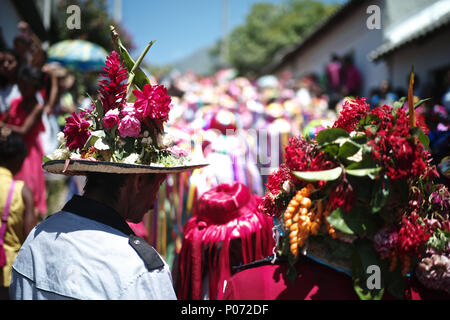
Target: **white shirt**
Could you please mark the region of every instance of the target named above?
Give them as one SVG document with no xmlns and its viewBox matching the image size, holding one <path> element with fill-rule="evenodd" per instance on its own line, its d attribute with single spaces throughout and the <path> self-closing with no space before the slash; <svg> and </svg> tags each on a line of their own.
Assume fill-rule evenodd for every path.
<svg viewBox="0 0 450 320">
<path fill-rule="evenodd" d="M 169 268 L 165 261 L 163 267 L 155 270 L 149 270 L 137 251 L 129 243 L 129 237 L 121 231 L 99 222 L 69 212 L 61 211 L 48 218 L 32 230 L 22 247 L 14 264 L 10 289 L 11 299 L 91 299 L 99 300 L 110 299 L 162 299 L 169 300 L 176 299 Z"/>
</svg>

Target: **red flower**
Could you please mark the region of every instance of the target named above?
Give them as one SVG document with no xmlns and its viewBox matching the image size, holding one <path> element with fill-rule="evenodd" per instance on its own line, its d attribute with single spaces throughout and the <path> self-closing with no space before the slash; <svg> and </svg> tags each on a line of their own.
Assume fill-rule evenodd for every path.
<svg viewBox="0 0 450 320">
<path fill-rule="evenodd" d="M 402 219 L 402 226 L 398 234 L 398 249 L 400 254 L 406 254 L 404 255 L 414 256 L 418 254 L 419 250 L 425 242 L 429 239 L 430 235 L 427 231 L 427 228 L 425 224 L 420 224 L 418 220 L 418 216 L 414 211 L 408 218 L 404 216 Z"/>
<path fill-rule="evenodd" d="M 258 206 L 258 212 L 264 215 L 273 217 L 277 217 L 280 215 L 281 211 L 277 206 L 275 203 L 275 201 L 274 197 L 271 193 L 267 193 L 262 199 L 262 200 Z"/>
<path fill-rule="evenodd" d="M 110 110 L 118 108 L 124 100 L 126 94 L 127 88 L 127 81 L 128 75 L 126 69 L 121 62 L 120 57 L 118 53 L 113 50 L 107 58 L 105 64 L 107 65 L 102 69 L 107 72 L 99 82 L 99 87 L 100 98 L 105 114 Z"/>
<path fill-rule="evenodd" d="M 338 184 L 336 188 L 331 191 L 329 198 L 329 206 L 330 210 L 334 210 L 340 207 L 345 211 L 343 212 L 349 212 L 352 208 L 355 202 L 356 198 L 355 192 L 354 192 L 353 188 L 349 182 L 344 178 L 344 180 Z"/>
<path fill-rule="evenodd" d="M 266 185 L 268 189 L 273 195 L 277 195 L 281 190 L 284 182 L 289 180 L 292 179 L 292 176 L 289 169 L 287 168 L 285 164 L 281 164 L 280 168 L 271 174 L 268 179 L 268 183 Z"/>
<path fill-rule="evenodd" d="M 303 138 L 298 137 L 294 137 L 289 140 L 289 145 L 285 148 L 285 152 L 284 156 L 286 160 L 286 164 L 288 168 L 294 171 L 306 171 L 308 168 L 308 164 L 310 163 L 315 151 L 314 145 L 309 143 Z"/>
<path fill-rule="evenodd" d="M 119 111 L 116 109 L 110 109 L 105 115 L 102 120 L 106 129 L 111 129 L 118 125 L 120 119 L 119 118 Z"/>
<path fill-rule="evenodd" d="M 66 119 L 66 123 L 63 131 L 66 138 L 66 145 L 71 151 L 78 148 L 82 148 L 85 144 L 90 135 L 89 126 L 90 128 L 90 123 L 84 119 L 80 117 L 74 112 L 73 114 Z"/>
<path fill-rule="evenodd" d="M 169 106 L 171 102 L 171 99 L 169 95 L 167 95 L 167 89 L 162 85 L 157 85 L 153 86 L 149 84 L 146 84 L 143 89 L 143 91 L 135 90 L 133 92 L 137 99 L 134 105 L 139 117 L 143 118 L 148 117 L 152 119 L 157 121 L 164 122 L 168 120 L 168 115 L 170 110 Z"/>
<path fill-rule="evenodd" d="M 387 174 L 393 181 L 404 178 L 411 177 L 417 177 L 425 173 L 427 166 L 426 160 L 428 159 L 427 153 L 424 149 L 423 145 L 415 138 L 411 137 L 409 130 L 409 121 L 405 111 L 401 109 L 397 110 L 396 116 L 394 117 L 392 108 L 386 105 L 376 108 L 370 113 L 376 115 L 378 119 L 375 123 L 379 126 L 375 134 L 368 129 L 366 133 L 369 139 L 368 145 L 372 146 L 372 151 L 373 159 L 378 162 L 385 168 Z"/>
<path fill-rule="evenodd" d="M 337 120 L 333 125 L 333 128 L 341 128 L 349 132 L 353 131 L 360 120 L 368 114 L 369 110 L 369 106 L 366 102 L 366 98 L 359 98 L 361 99 L 347 100 L 344 103 L 343 108 Z"/>
</svg>

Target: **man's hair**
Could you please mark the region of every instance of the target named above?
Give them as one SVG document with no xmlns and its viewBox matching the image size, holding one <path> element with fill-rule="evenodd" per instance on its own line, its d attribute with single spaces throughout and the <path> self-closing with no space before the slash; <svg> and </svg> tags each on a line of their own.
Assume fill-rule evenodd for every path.
<svg viewBox="0 0 450 320">
<path fill-rule="evenodd" d="M 114 201 L 118 198 L 120 190 L 124 185 L 129 175 L 127 174 L 103 173 L 93 173 L 87 173 L 86 178 L 86 183 L 84 189 L 84 193 L 93 193 L 101 195 L 110 199 Z"/>
<path fill-rule="evenodd" d="M 86 174 L 86 181 L 84 189 L 84 194 L 93 193 L 99 195 L 106 199 L 110 199 L 114 203 L 118 198 L 120 194 L 120 189 L 124 186 L 126 181 L 128 177 L 132 176 L 134 174 L 125 174 L 105 173 L 101 173 L 94 172 Z M 155 174 L 146 174 L 148 179 L 154 179 Z"/>
</svg>

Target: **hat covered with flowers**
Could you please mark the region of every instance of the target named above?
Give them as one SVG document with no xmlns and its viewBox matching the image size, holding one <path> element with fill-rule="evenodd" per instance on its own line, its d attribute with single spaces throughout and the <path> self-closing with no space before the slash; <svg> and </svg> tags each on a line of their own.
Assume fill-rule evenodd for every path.
<svg viewBox="0 0 450 320">
<path fill-rule="evenodd" d="M 407 277 L 415 277 L 425 287 L 449 293 L 450 275 L 450 193 L 445 185 L 437 183 L 438 173 L 427 150 L 429 142 L 426 127 L 415 115 L 414 108 L 423 102 L 413 104 L 412 93 L 413 75 L 407 101 L 405 97 L 391 106 L 383 105 L 371 110 L 364 97 L 345 101 L 339 117 L 332 126 L 318 132 L 314 139 L 299 137 L 291 138 L 285 150 L 285 162 L 268 179 L 267 192 L 259 206 L 259 211 L 273 217 L 282 240 L 278 243 L 278 254 L 288 256 L 289 265 L 288 278 L 295 279 L 296 273 L 294 265 L 302 254 L 351 276 L 355 291 L 361 299 L 380 299 L 386 291 L 393 296 L 403 299 Z M 379 281 L 375 283 L 374 271 L 378 273 Z"/>
<path fill-rule="evenodd" d="M 113 26 L 111 28 L 112 39 L 116 50 L 111 52 L 105 62 L 104 73 L 98 83 L 98 100 L 92 100 L 92 107 L 73 114 L 67 118 L 63 131 L 58 134 L 60 145 L 51 155 L 45 156 L 43 168 L 52 173 L 81 174 L 89 172 L 138 173 L 165 173 L 186 171 L 205 166 L 201 159 L 194 160 L 187 151 L 175 146 L 175 140 L 165 133 L 164 124 L 168 121 L 171 104 L 171 98 L 167 93 L 167 89 L 162 85 L 153 85 L 139 66 L 153 42 L 148 45 L 136 62 L 131 57 L 126 49 L 122 44 Z"/>
</svg>

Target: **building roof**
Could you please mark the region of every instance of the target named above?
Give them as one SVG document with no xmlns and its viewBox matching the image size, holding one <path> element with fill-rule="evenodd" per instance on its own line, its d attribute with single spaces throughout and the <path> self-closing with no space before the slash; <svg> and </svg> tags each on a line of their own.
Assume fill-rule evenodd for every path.
<svg viewBox="0 0 450 320">
<path fill-rule="evenodd" d="M 431 21 L 423 27 L 412 31 L 400 40 L 392 42 L 388 41 L 383 44 L 376 49 L 369 53 L 368 57 L 370 61 L 376 61 L 384 58 L 395 51 L 408 44 L 421 39 L 426 36 L 428 36 L 442 29 L 450 24 L 450 12 L 447 12 L 438 19 Z"/>
<path fill-rule="evenodd" d="M 277 53 L 271 63 L 268 67 L 264 69 L 262 73 L 271 73 L 290 60 L 296 56 L 298 52 L 299 52 L 314 41 L 318 39 L 319 36 L 326 33 L 329 29 L 334 27 L 335 23 L 339 22 L 344 17 L 348 14 L 354 11 L 354 9 L 369 1 L 367 0 L 349 0 L 338 9 L 329 17 L 324 21 L 308 35 L 299 43 L 281 50 Z"/>
</svg>

